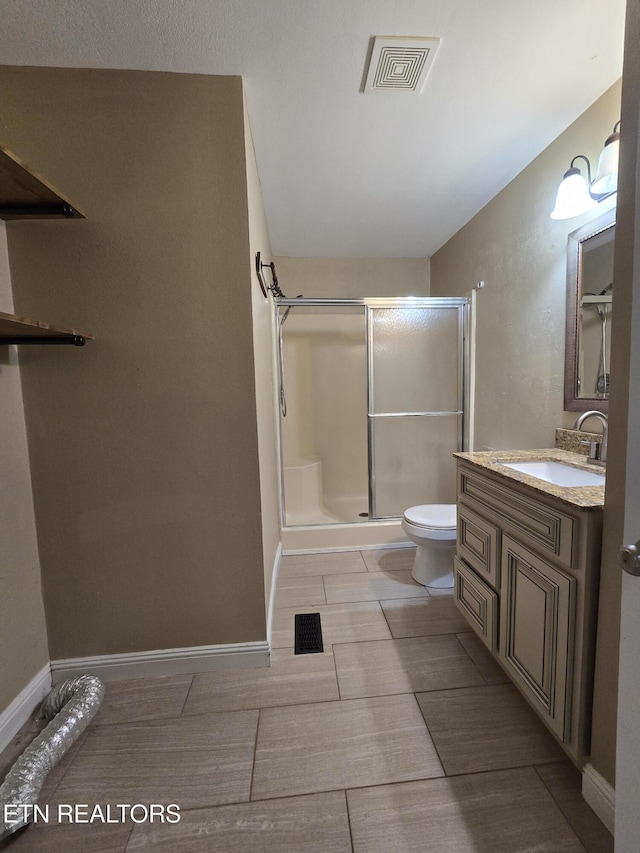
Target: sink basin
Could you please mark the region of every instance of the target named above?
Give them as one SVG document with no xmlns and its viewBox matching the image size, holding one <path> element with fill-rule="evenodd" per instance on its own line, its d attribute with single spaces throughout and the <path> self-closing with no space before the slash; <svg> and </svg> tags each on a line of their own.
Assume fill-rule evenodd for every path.
<svg viewBox="0 0 640 853">
<path fill-rule="evenodd" d="M 503 463 L 507 468 L 527 474 L 555 485 L 564 487 L 597 486 L 605 484 L 605 476 L 602 474 L 570 466 L 559 462 L 546 460 L 548 461 L 517 462 L 513 463 Z"/>
</svg>

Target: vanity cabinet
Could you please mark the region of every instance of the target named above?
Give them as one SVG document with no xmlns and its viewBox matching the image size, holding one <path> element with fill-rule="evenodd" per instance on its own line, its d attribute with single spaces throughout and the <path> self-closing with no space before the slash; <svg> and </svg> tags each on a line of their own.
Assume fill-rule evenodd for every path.
<svg viewBox="0 0 640 853">
<path fill-rule="evenodd" d="M 598 507 L 580 507 L 519 482 L 458 459 L 458 495 L 457 553 L 454 566 L 455 602 L 475 632 L 574 761 L 580 766 L 589 754 L 591 711 L 601 540 L 602 513 Z"/>
</svg>

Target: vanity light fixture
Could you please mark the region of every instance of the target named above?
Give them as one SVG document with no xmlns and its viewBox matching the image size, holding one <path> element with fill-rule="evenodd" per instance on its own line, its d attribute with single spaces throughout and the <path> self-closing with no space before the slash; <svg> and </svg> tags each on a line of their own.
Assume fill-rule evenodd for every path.
<svg viewBox="0 0 640 853">
<path fill-rule="evenodd" d="M 618 121 L 614 127 L 612 134 L 608 137 L 600 154 L 597 170 L 591 189 L 592 193 L 599 194 L 611 194 L 617 192 L 619 150 L 620 130 L 620 121 Z"/>
<path fill-rule="evenodd" d="M 591 181 L 591 163 L 585 155 L 576 155 L 571 161 L 569 170 L 565 173 L 558 189 L 555 206 L 550 215 L 553 220 L 569 219 L 587 212 L 596 207 L 598 203 L 617 192 L 620 121 L 614 127 L 613 132 L 607 139 L 600 155 L 595 180 Z M 587 179 L 586 181 L 580 169 L 573 164 L 580 159 L 584 160 L 587 168 Z"/>
</svg>

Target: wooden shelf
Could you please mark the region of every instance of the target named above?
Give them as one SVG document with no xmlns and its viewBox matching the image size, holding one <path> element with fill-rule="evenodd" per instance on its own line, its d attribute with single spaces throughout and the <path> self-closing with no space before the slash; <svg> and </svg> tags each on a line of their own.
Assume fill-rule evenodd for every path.
<svg viewBox="0 0 640 853">
<path fill-rule="evenodd" d="M 83 346 L 86 340 L 95 340 L 94 336 L 88 333 L 64 328 L 14 315 L 0 312 L 0 345 L 13 344 L 67 344 L 79 346 Z"/>
<path fill-rule="evenodd" d="M 0 145 L 0 219 L 8 220 L 30 218 L 85 218 L 83 214 L 65 197 L 23 163 L 13 154 Z M 86 340 L 94 340 L 94 335 L 10 314 L 0 312 L 0 345 L 17 344 L 66 344 L 83 346 Z"/>
<path fill-rule="evenodd" d="M 18 159 L 15 155 L 0 146 L 0 219 L 8 220 L 32 218 L 85 218 L 83 214 L 64 196 L 46 181 Z"/>
</svg>

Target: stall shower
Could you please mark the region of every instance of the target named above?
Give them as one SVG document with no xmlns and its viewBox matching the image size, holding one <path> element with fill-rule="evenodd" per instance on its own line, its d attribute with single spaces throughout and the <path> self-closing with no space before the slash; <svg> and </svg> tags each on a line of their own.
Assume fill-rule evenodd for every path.
<svg viewBox="0 0 640 853">
<path fill-rule="evenodd" d="M 455 478 L 452 452 L 464 448 L 467 437 L 468 334 L 468 299 L 462 298 L 315 299 L 301 297 L 277 300 L 275 318 L 278 341 L 278 375 L 283 527 L 373 524 L 399 519 L 407 507 L 420 503 L 447 503 L 455 501 Z"/>
</svg>

